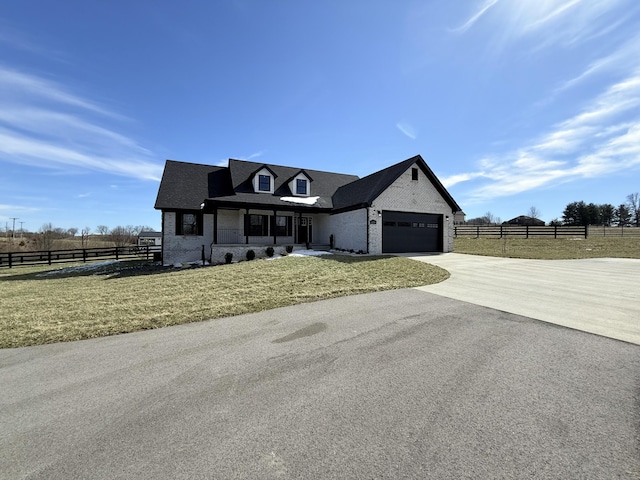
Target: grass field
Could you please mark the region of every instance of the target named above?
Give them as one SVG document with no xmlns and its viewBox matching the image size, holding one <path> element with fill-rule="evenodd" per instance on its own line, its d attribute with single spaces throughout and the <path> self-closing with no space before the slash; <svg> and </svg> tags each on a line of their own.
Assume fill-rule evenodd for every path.
<svg viewBox="0 0 640 480">
<path fill-rule="evenodd" d="M 630 238 L 592 237 L 586 239 L 582 238 L 564 238 L 560 239 L 544 238 L 487 238 L 459 237 L 454 240 L 454 251 L 457 253 L 516 258 L 543 259 L 569 259 L 610 257 L 615 258 L 640 258 L 640 237 Z"/>
<path fill-rule="evenodd" d="M 104 264 L 98 268 L 40 267 L 21 267 L 0 270 L 0 347 L 4 348 L 85 339 L 254 312 L 328 298 L 437 283 L 446 279 L 449 274 L 443 269 L 404 258 L 330 255 L 322 257 L 286 257 L 276 260 L 261 260 L 221 266 L 179 270 L 145 266 L 138 262 L 121 262 Z"/>
</svg>

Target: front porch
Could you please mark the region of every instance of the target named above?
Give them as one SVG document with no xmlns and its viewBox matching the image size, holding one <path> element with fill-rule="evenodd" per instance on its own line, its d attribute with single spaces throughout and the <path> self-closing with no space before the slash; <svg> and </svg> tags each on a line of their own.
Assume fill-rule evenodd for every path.
<svg viewBox="0 0 640 480">
<path fill-rule="evenodd" d="M 210 213 L 212 222 L 212 246 L 251 245 L 275 246 L 284 245 L 303 245 L 308 248 L 312 245 L 330 245 L 329 215 L 296 210 L 269 210 L 253 208 L 237 209 L 231 209 L 213 208 Z"/>
</svg>

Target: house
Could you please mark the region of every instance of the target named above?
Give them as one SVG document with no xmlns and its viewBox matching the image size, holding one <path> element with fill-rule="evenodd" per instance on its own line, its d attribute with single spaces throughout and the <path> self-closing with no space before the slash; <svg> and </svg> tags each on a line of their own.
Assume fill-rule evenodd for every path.
<svg viewBox="0 0 640 480">
<path fill-rule="evenodd" d="M 533 226 L 545 226 L 545 222 L 541 220 L 529 216 L 521 215 L 510 220 L 503 222 L 503 225 L 512 225 Z"/>
<path fill-rule="evenodd" d="M 162 243 L 162 233 L 153 231 L 139 231 L 137 246 L 160 246 Z"/>
<path fill-rule="evenodd" d="M 342 249 L 374 254 L 408 252 L 447 252 L 453 250 L 453 218 L 462 210 L 419 155 L 362 178 L 351 175 L 230 159 L 227 167 L 222 167 L 167 160 L 155 205 L 162 213 L 162 243 L 164 264 L 209 259 L 213 262 L 221 262 L 226 252 L 232 252 L 236 258 L 242 258 L 249 247 L 259 252 L 260 247 L 292 245 Z"/>
</svg>

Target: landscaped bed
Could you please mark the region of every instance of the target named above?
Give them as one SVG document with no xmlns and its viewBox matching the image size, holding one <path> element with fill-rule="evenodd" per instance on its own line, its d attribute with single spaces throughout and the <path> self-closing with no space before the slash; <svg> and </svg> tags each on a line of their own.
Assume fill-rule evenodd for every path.
<svg viewBox="0 0 640 480">
<path fill-rule="evenodd" d="M 213 267 L 176 269 L 136 262 L 103 262 L 90 268 L 86 265 L 59 267 L 23 267 L 0 270 L 0 347 L 6 348 L 84 339 L 161 327 L 248 313 L 335 297 L 438 283 L 450 275 L 441 268 L 404 258 L 337 255 L 324 255 L 249 261 Z"/>
</svg>

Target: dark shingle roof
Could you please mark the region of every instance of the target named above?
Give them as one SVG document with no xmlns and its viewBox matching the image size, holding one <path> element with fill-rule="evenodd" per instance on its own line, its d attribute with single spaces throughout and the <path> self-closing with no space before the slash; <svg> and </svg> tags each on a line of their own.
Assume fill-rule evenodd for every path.
<svg viewBox="0 0 640 480">
<path fill-rule="evenodd" d="M 224 167 L 181 162 L 167 159 L 155 205 L 155 209 L 198 209 L 205 198 L 221 195 L 227 195 L 231 193 L 229 189 L 229 177 L 228 170 Z"/>
<path fill-rule="evenodd" d="M 415 163 L 426 175 L 454 212 L 462 210 L 437 178 L 419 154 L 406 160 L 379 171 L 339 188 L 333 196 L 333 205 L 334 211 L 343 211 L 364 206 L 370 206 L 374 200 Z"/>
<path fill-rule="evenodd" d="M 332 195 L 339 187 L 357 180 L 358 176 L 313 170 L 303 170 L 298 167 L 291 167 L 229 159 L 229 173 L 234 191 L 226 195 L 213 195 L 206 198 L 218 204 L 234 204 L 249 205 L 262 204 L 268 206 L 276 207 L 280 206 L 290 208 L 296 204 L 280 200 L 281 198 L 293 196 L 288 184 L 292 178 L 302 171 L 310 178 L 313 178 L 313 184 L 310 189 L 310 197 L 320 197 L 314 205 L 307 207 L 318 209 L 332 209 Z M 256 173 L 263 168 L 268 168 L 274 175 L 274 191 L 273 195 L 254 192 L 251 180 Z"/>
<path fill-rule="evenodd" d="M 462 210 L 460 208 L 421 157 L 416 156 L 360 179 L 356 176 L 315 170 L 302 170 L 298 167 L 290 167 L 246 161 L 230 159 L 228 167 L 220 167 L 167 160 L 155 205 L 155 209 L 172 210 L 184 209 L 199 210 L 205 199 L 209 205 L 255 208 L 261 206 L 276 208 L 280 207 L 290 209 L 294 207 L 302 209 L 330 211 L 345 211 L 371 205 L 373 201 L 410 167 L 415 164 L 423 171 L 450 206 L 454 212 Z M 283 201 L 282 197 L 293 196 L 287 183 L 301 171 L 314 180 L 310 192 L 310 196 L 319 198 L 313 206 Z M 274 175 L 274 194 L 255 193 L 251 181 L 254 175 L 265 167 Z"/>
</svg>

